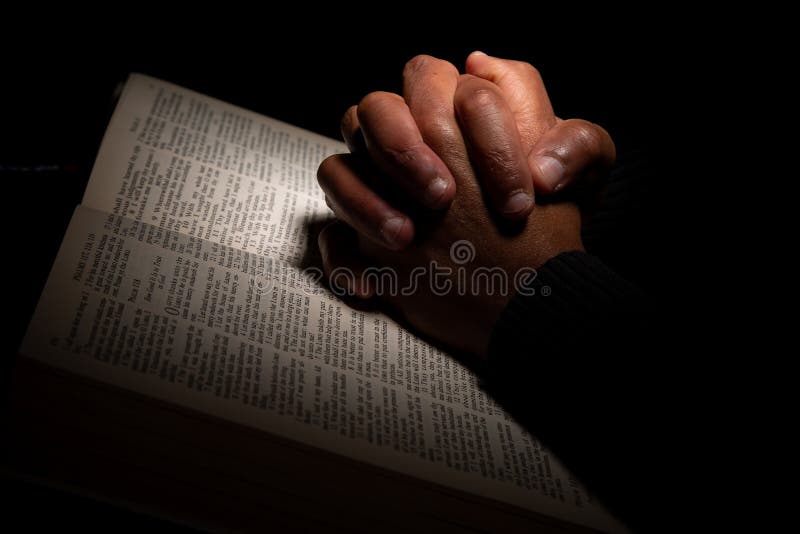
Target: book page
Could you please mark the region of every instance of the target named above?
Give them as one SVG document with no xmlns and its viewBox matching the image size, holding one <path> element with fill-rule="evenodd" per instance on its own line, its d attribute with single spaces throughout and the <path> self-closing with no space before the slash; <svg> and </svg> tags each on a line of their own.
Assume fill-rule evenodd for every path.
<svg viewBox="0 0 800 534">
<path fill-rule="evenodd" d="M 125 86 L 104 138 L 83 198 L 86 206 L 247 251 L 298 260 L 305 250 L 310 217 L 325 216 L 328 212 L 316 181 L 316 172 L 320 162 L 329 155 L 347 150 L 344 143 L 321 136 L 147 76 L 132 74 Z"/>
<path fill-rule="evenodd" d="M 84 199 L 95 208 L 79 207 L 75 214 L 22 347 L 23 354 L 73 372 L 396 471 L 584 525 L 610 531 L 623 530 L 540 443 L 525 432 L 482 391 L 473 372 L 380 314 L 350 309 L 320 285 L 318 271 L 300 265 L 309 223 L 329 216 L 312 177 L 319 158 L 342 147 L 335 142 L 255 116 L 253 124 L 274 124 L 274 137 L 288 139 L 276 153 L 263 146 L 259 156 L 243 150 L 234 182 L 247 186 L 210 192 L 213 182 L 199 160 L 180 156 L 181 172 L 153 171 L 153 165 L 173 157 L 166 148 L 149 149 L 126 136 L 135 120 L 142 124 L 163 98 L 173 102 L 175 93 L 216 115 L 226 105 L 152 79 L 136 76 L 126 89 L 104 143 Z M 303 184 L 288 185 L 277 170 L 252 177 L 239 169 L 268 168 L 272 157 L 273 169 L 295 167 L 293 177 Z M 287 146 L 315 146 L 308 161 L 281 155 Z M 275 194 L 273 202 L 246 209 L 246 199 L 267 190 Z M 206 207 L 197 214 L 199 204 L 183 205 L 207 186 Z M 162 214 L 169 192 L 174 190 L 168 216 Z M 210 135 L 203 146 L 217 146 L 221 141 Z M 118 162 L 103 154 L 111 144 Z M 230 181 L 229 171 L 220 171 L 220 180 Z M 293 195 L 287 209 L 283 195 Z"/>
</svg>

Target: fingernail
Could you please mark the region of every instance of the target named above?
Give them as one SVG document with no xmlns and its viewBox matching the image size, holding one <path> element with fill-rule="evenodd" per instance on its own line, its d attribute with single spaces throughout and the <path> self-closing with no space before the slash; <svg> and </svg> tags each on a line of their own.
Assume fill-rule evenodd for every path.
<svg viewBox="0 0 800 534">
<path fill-rule="evenodd" d="M 503 210 L 505 214 L 511 215 L 522 212 L 530 208 L 533 202 L 533 199 L 531 195 L 525 192 L 520 191 L 512 195 L 507 201 Z"/>
<path fill-rule="evenodd" d="M 486 56 L 489 55 L 484 52 L 479 50 L 477 50 L 472 53 L 475 54 Z"/>
<path fill-rule="evenodd" d="M 555 158 L 548 156 L 538 156 L 534 158 L 534 164 L 538 167 L 540 176 L 545 183 L 549 184 L 551 191 L 555 192 L 563 187 L 564 172 L 565 170 L 563 164 Z"/>
<path fill-rule="evenodd" d="M 402 243 L 398 238 L 401 231 L 406 222 L 403 217 L 393 217 L 386 220 L 382 225 L 380 230 L 384 240 L 390 247 L 399 247 Z"/>
<path fill-rule="evenodd" d="M 427 205 L 433 208 L 437 208 L 442 197 L 448 188 L 448 183 L 442 177 L 436 177 L 431 182 L 426 190 L 424 199 Z"/>
</svg>

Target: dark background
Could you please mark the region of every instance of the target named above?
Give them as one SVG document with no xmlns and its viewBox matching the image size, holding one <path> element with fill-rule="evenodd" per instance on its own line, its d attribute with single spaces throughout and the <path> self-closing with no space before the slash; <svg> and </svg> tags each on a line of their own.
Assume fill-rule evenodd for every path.
<svg viewBox="0 0 800 534">
<path fill-rule="evenodd" d="M 468 24 L 412 12 L 356 17 L 346 12 L 331 16 L 309 7 L 306 13 L 257 15 L 249 12 L 166 17 L 138 6 L 105 22 L 81 23 L 67 17 L 43 21 L 35 17 L 6 20 L 12 31 L 3 36 L 4 73 L 0 96 L 1 115 L 0 174 L 4 195 L 4 229 L 11 237 L 4 245 L 6 327 L 3 338 L 3 385 L 7 384 L 18 347 L 73 210 L 80 200 L 113 105 L 112 92 L 133 71 L 145 73 L 332 137 L 339 137 L 339 119 L 346 109 L 372 90 L 400 90 L 402 65 L 415 54 L 426 53 L 452 61 L 459 69 L 471 50 L 532 62 L 541 71 L 557 114 L 562 118 L 581 117 L 605 126 L 615 139 L 620 153 L 647 147 L 656 163 L 666 165 L 675 148 L 674 134 L 688 113 L 685 102 L 703 97 L 690 68 L 697 54 L 684 44 L 688 25 L 668 26 L 668 31 L 655 31 L 651 18 L 628 12 L 623 23 L 585 13 L 502 12 L 497 6 L 485 6 L 494 16 L 475 11 L 467 14 Z M 65 525 L 78 524 L 92 528 L 122 518 L 132 529 L 147 521 L 120 510 L 5 480 L 15 497 L 4 502 L 8 514 L 36 522 L 49 520 L 31 511 L 46 507 Z"/>
</svg>

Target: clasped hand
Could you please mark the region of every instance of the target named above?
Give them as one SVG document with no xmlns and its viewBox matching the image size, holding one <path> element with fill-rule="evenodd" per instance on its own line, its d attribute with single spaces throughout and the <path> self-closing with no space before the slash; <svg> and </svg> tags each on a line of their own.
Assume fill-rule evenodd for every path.
<svg viewBox="0 0 800 534">
<path fill-rule="evenodd" d="M 450 62 L 423 55 L 410 60 L 403 71 L 403 95 L 383 92 L 370 93 L 345 113 L 341 130 L 352 154 L 330 156 L 319 167 L 318 178 L 329 205 L 339 219 L 324 229 L 319 238 L 325 272 L 332 284 L 358 298 L 379 298 L 391 304 L 418 331 L 450 348 L 486 357 L 492 327 L 509 300 L 535 275 L 535 269 L 562 252 L 582 250 L 580 201 L 587 191 L 597 191 L 615 158 L 615 146 L 605 130 L 585 120 L 556 118 L 539 72 L 527 63 L 495 58 L 476 51 L 468 57 L 463 75 Z"/>
</svg>

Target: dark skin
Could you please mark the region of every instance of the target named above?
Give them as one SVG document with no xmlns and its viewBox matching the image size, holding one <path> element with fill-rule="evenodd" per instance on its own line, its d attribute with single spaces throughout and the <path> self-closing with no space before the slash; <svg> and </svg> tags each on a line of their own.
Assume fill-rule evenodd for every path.
<svg viewBox="0 0 800 534">
<path fill-rule="evenodd" d="M 523 268 L 536 268 L 562 252 L 584 249 L 580 238 L 581 214 L 575 202 L 536 203 L 534 192 L 543 196 L 579 184 L 593 183 L 614 162 L 614 144 L 602 128 L 584 121 L 558 119 L 554 114 L 539 74 L 530 65 L 474 53 L 467 59 L 467 75 L 460 75 L 450 63 L 427 56 L 413 59 L 404 70 L 404 96 L 373 92 L 345 114 L 342 130 L 350 148 L 358 155 L 332 156 L 320 166 L 318 177 L 331 207 L 344 223 L 333 223 L 321 233 L 320 242 L 326 274 L 343 265 L 358 273 L 367 265 L 393 267 L 401 280 L 408 280 L 413 269 L 433 261 L 452 270 L 449 277 L 455 288 L 457 268 L 500 267 L 511 276 Z M 439 295 L 425 281 L 410 295 L 377 295 L 396 308 L 409 323 L 425 335 L 451 348 L 485 358 L 493 324 L 514 293 L 501 294 L 477 291 Z M 469 239 L 476 256 L 466 265 L 454 263 L 450 253 L 453 242 Z M 365 298 L 373 297 L 374 287 L 356 280 L 350 292 Z M 374 165 L 363 163 L 367 155 Z"/>
</svg>

